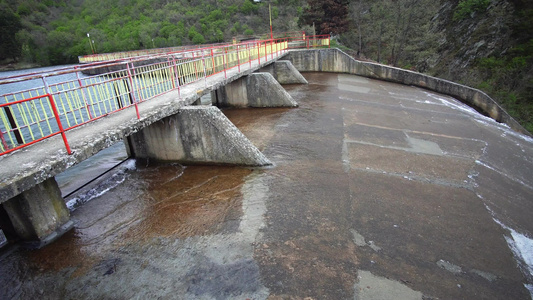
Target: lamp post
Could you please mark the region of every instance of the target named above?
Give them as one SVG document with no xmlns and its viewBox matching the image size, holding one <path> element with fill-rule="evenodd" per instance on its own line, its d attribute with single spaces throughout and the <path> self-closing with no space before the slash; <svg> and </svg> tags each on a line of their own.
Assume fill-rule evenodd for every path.
<svg viewBox="0 0 533 300">
<path fill-rule="evenodd" d="M 89 42 L 92 54 L 95 54 L 95 51 L 93 47 L 93 42 L 91 40 L 90 35 L 88 32 L 87 35 Z"/>
<path fill-rule="evenodd" d="M 272 21 L 271 6 L 271 5 L 270 1 L 268 2 L 269 8 L 269 17 L 270 27 L 271 39 L 273 39 Z M 254 0 L 254 2 L 259 2 L 259 3 L 263 1 L 259 0 Z"/>
<path fill-rule="evenodd" d="M 271 39 L 273 39 L 272 23 L 271 5 L 269 1 L 269 11 L 270 27 Z"/>
</svg>

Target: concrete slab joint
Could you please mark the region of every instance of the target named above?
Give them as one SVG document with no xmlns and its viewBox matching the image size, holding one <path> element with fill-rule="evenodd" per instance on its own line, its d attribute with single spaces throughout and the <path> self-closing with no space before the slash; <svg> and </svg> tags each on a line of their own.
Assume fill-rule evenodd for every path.
<svg viewBox="0 0 533 300">
<path fill-rule="evenodd" d="M 163 119 L 132 135 L 128 139 L 131 153 L 137 158 L 161 161 L 170 161 L 188 164 L 224 164 L 254 166 L 272 165 L 270 161 L 236 128 L 218 108 L 210 106 L 188 106 L 180 109 L 177 114 Z"/>
</svg>

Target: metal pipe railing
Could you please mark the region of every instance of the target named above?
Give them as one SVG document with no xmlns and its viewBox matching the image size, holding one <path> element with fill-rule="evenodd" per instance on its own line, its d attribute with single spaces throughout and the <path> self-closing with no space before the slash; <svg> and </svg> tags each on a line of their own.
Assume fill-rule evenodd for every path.
<svg viewBox="0 0 533 300">
<path fill-rule="evenodd" d="M 135 106 L 137 118 L 140 119 L 138 104 L 173 90 L 178 90 L 178 97 L 181 97 L 181 90 L 183 86 L 202 80 L 206 81 L 208 77 L 224 72 L 226 79 L 228 70 L 236 67 L 240 70 L 243 65 L 247 64 L 251 67 L 255 61 L 260 64 L 280 55 L 291 47 L 289 38 L 250 41 L 236 44 L 217 45 L 177 52 L 129 58 L 101 63 L 92 63 L 61 68 L 45 73 L 32 73 L 0 78 L 0 87 L 7 92 L 0 96 L 0 156 L 43 140 L 58 134 L 62 135 L 68 153 L 71 153 L 65 132 L 110 114 Z M 306 37 L 305 47 L 320 47 L 329 46 L 329 36 Z M 19 84 L 35 85 L 22 91 L 12 91 Z M 100 71 L 99 75 L 82 77 L 79 72 Z M 42 84 L 33 82 L 38 79 Z"/>
</svg>

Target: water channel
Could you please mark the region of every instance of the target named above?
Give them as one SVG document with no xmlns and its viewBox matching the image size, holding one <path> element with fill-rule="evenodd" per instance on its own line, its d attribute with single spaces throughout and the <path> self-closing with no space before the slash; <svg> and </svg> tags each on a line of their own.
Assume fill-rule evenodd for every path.
<svg viewBox="0 0 533 300">
<path fill-rule="evenodd" d="M 66 196 L 92 178 L 120 163 L 115 169 L 67 198 L 76 226 L 59 240 L 42 249 L 31 251 L 11 246 L 0 251 L 0 299 L 388 299 L 530 299 L 532 289 L 533 177 L 533 139 L 516 134 L 451 98 L 420 89 L 345 74 L 303 73 L 311 84 L 284 86 L 301 107 L 293 109 L 226 109 L 223 113 L 274 163 L 273 167 L 259 169 L 227 166 L 184 166 L 177 164 L 157 164 L 143 165 L 125 157 L 123 145 L 115 145 L 57 178 Z"/>
</svg>

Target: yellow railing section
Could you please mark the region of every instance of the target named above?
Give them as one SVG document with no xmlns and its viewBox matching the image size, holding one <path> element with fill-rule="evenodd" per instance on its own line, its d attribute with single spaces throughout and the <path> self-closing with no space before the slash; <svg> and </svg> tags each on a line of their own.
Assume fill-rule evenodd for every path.
<svg viewBox="0 0 533 300">
<path fill-rule="evenodd" d="M 160 48 L 149 49 L 129 51 L 118 52 L 108 53 L 94 54 L 82 56 L 78 56 L 79 63 L 92 63 L 106 61 L 110 61 L 134 57 L 155 55 L 187 51 L 199 48 L 218 47 L 228 45 L 228 43 L 217 43 L 219 44 L 198 45 L 194 45 L 174 47 Z"/>
</svg>

